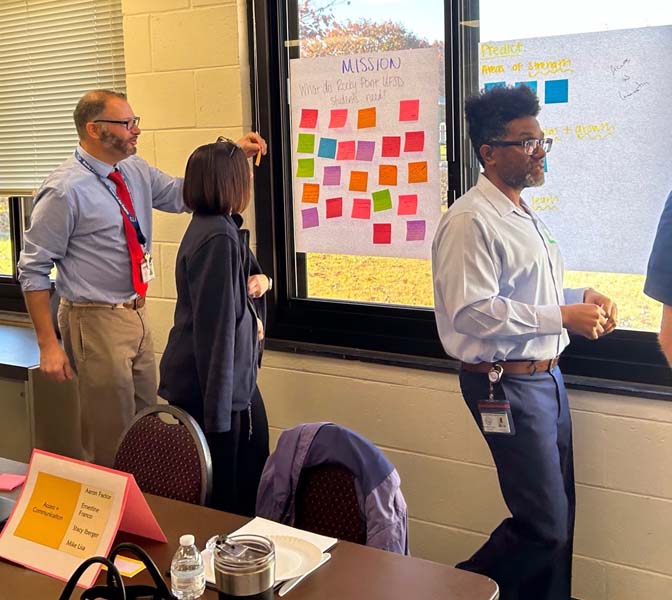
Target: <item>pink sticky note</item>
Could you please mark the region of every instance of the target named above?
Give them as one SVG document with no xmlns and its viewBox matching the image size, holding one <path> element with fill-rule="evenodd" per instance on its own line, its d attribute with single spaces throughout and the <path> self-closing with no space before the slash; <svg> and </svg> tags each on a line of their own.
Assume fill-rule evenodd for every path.
<svg viewBox="0 0 672 600">
<path fill-rule="evenodd" d="M 343 213 L 343 200 L 341 196 L 336 198 L 332 198 L 326 199 L 326 218 L 329 219 L 330 218 L 341 217 Z"/>
<path fill-rule="evenodd" d="M 301 118 L 299 126 L 300 128 L 304 128 L 313 129 L 316 127 L 318 118 L 318 109 L 302 109 L 301 114 Z"/>
<path fill-rule="evenodd" d="M 335 186 L 340 185 L 341 179 L 341 166 L 325 166 L 323 176 L 323 185 L 328 186 Z"/>
<path fill-rule="evenodd" d="M 397 214 L 400 215 L 415 215 L 417 212 L 418 198 L 416 194 L 411 194 L 407 195 L 399 195 L 398 209 Z"/>
<path fill-rule="evenodd" d="M 401 100 L 399 104 L 399 121 L 417 121 L 419 118 L 419 99 L 413 99 L 411 100 Z"/>
<path fill-rule="evenodd" d="M 315 207 L 311 208 L 301 210 L 302 218 L 302 223 L 303 229 L 311 228 L 319 226 L 319 220 L 318 209 Z"/>
<path fill-rule="evenodd" d="M 421 241 L 425 239 L 426 231 L 426 224 L 425 220 L 412 220 L 407 222 L 406 241 Z"/>
<path fill-rule="evenodd" d="M 356 160 L 363 161 L 369 161 L 373 160 L 375 149 L 375 141 L 359 141 L 357 144 Z"/>
<path fill-rule="evenodd" d="M 405 137 L 404 152 L 420 152 L 424 150 L 424 146 L 425 136 L 424 131 L 413 131 L 411 132 L 406 132 Z"/>
<path fill-rule="evenodd" d="M 5 474 L 0 474 L 0 490 L 5 491 L 11 491 L 23 484 L 26 478 L 26 475 L 22 475 L 3 473 Z"/>
<path fill-rule="evenodd" d="M 347 109 L 332 109 L 330 115 L 329 128 L 340 128 L 344 127 L 347 121 L 348 111 Z"/>
<path fill-rule="evenodd" d="M 382 157 L 399 157 L 401 144 L 400 136 L 383 136 L 382 141 Z"/>
<path fill-rule="evenodd" d="M 391 237 L 392 227 L 391 223 L 373 223 L 373 244 L 391 244 Z"/>
<path fill-rule="evenodd" d="M 338 142 L 336 160 L 353 160 L 355 157 L 355 141 L 344 141 L 342 142 Z"/>
<path fill-rule="evenodd" d="M 357 198 L 353 200 L 352 214 L 352 218 L 361 219 L 370 219 L 371 215 L 371 200 L 367 198 Z"/>
</svg>

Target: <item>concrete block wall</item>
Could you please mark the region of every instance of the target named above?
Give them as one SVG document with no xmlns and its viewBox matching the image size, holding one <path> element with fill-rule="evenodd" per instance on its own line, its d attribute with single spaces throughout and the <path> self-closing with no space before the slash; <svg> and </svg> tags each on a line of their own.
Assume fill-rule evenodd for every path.
<svg viewBox="0 0 672 600">
<path fill-rule="evenodd" d="M 414 555 L 453 564 L 475 550 L 507 512 L 499 492 L 496 475 L 487 450 L 463 404 L 455 376 L 350 361 L 267 352 L 259 381 L 268 407 L 273 444 L 283 429 L 305 421 L 332 420 L 356 429 L 377 443 L 399 469 L 411 517 L 411 542 Z M 584 600 L 627 600 L 672 597 L 672 403 L 572 391 L 578 495 L 574 596 Z M 187 157 L 196 146 L 224 135 L 235 139 L 251 127 L 245 0 L 123 0 L 127 85 L 131 106 L 143 118 L 139 154 L 170 174 L 182 175 Z M 190 217 L 154 213 L 154 248 L 159 276 L 150 286 L 150 312 L 157 353 L 162 352 L 172 323 L 175 300 L 174 267 L 176 252 Z M 252 210 L 245 219 L 253 231 Z"/>
</svg>

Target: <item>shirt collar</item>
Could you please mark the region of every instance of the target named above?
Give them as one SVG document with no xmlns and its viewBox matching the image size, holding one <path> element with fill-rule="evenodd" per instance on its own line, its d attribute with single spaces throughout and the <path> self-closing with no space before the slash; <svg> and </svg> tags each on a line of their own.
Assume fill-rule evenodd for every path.
<svg viewBox="0 0 672 600">
<path fill-rule="evenodd" d="M 77 149 L 79 153 L 86 161 L 95 171 L 96 173 L 105 178 L 107 178 L 112 171 L 114 171 L 117 165 L 113 166 L 107 163 L 96 158 L 89 153 L 80 145 L 78 145 Z"/>
<path fill-rule="evenodd" d="M 531 215 L 531 211 L 521 198 L 521 208 L 519 208 L 482 173 L 480 173 L 476 186 L 486 199 L 502 217 L 506 216 L 513 212 L 529 218 Z"/>
</svg>

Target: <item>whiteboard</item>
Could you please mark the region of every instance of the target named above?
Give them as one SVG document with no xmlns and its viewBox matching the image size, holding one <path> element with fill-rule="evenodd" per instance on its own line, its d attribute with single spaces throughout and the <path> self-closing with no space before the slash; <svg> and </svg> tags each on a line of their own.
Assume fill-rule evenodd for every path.
<svg viewBox="0 0 672 600">
<path fill-rule="evenodd" d="M 362 54 L 296 59 L 290 61 L 290 91 L 294 233 L 296 251 L 381 256 L 429 258 L 433 235 L 440 216 L 439 155 L 439 80 L 443 66 L 437 48 L 429 48 Z"/>
<path fill-rule="evenodd" d="M 660 213 L 672 185 L 672 169 L 669 164 L 672 124 L 672 26 L 665 26 L 538 38 L 484 42 L 479 45 L 480 87 L 505 83 L 509 85 L 526 83 L 536 89 L 542 107 L 538 119 L 546 135 L 555 139 L 548 157 L 545 186 L 525 190 L 522 195 L 549 227 L 560 244 L 567 269 L 601 272 L 644 273 Z"/>
</svg>

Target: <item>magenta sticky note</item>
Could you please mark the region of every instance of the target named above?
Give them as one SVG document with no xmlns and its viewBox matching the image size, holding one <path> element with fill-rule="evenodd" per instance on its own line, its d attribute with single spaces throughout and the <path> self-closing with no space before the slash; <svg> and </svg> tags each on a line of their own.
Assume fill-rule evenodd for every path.
<svg viewBox="0 0 672 600">
<path fill-rule="evenodd" d="M 323 186 L 335 186 L 340 185 L 341 177 L 341 166 L 325 166 L 323 176 Z"/>
<path fill-rule="evenodd" d="M 373 160 L 375 149 L 375 142 L 371 141 L 359 141 L 357 144 L 356 160 L 365 161 L 369 161 Z"/>
<path fill-rule="evenodd" d="M 413 131 L 409 132 L 406 132 L 405 135 L 404 152 L 422 152 L 424 149 L 425 135 L 424 131 Z"/>
<path fill-rule="evenodd" d="M 0 475 L 0 491 L 11 491 L 20 486 L 25 482 L 26 475 L 12 474 L 4 473 Z"/>
<path fill-rule="evenodd" d="M 341 217 L 343 213 L 343 200 L 341 196 L 336 198 L 332 198 L 326 199 L 326 218 L 329 219 L 330 218 Z"/>
<path fill-rule="evenodd" d="M 352 218 L 361 219 L 370 219 L 371 215 L 371 200 L 367 198 L 357 198 L 353 200 L 352 215 L 351 213 Z"/>
<path fill-rule="evenodd" d="M 302 109 L 301 114 L 301 118 L 299 126 L 301 128 L 315 129 L 318 119 L 318 109 Z"/>
<path fill-rule="evenodd" d="M 406 241 L 421 241 L 425 239 L 426 231 L 426 220 L 412 220 L 407 222 Z"/>
<path fill-rule="evenodd" d="M 373 223 L 373 244 L 391 244 L 392 227 L 391 223 Z"/>
<path fill-rule="evenodd" d="M 311 228 L 319 226 L 319 219 L 318 210 L 315 206 L 311 208 L 301 210 L 302 216 L 302 223 L 303 229 Z"/>
<path fill-rule="evenodd" d="M 419 118 L 419 105 L 420 101 L 417 99 L 412 99 L 408 100 L 401 100 L 399 104 L 399 121 L 417 121 Z"/>
<path fill-rule="evenodd" d="M 355 157 L 355 148 L 356 144 L 355 141 L 341 141 L 343 142 L 338 142 L 336 158 L 338 160 L 353 160 Z"/>
<path fill-rule="evenodd" d="M 401 141 L 400 136 L 383 136 L 382 141 L 382 157 L 399 157 L 400 155 Z"/>
<path fill-rule="evenodd" d="M 330 117 L 329 128 L 341 128 L 345 126 L 347 121 L 348 111 L 347 109 L 332 109 L 330 113 Z"/>
</svg>

